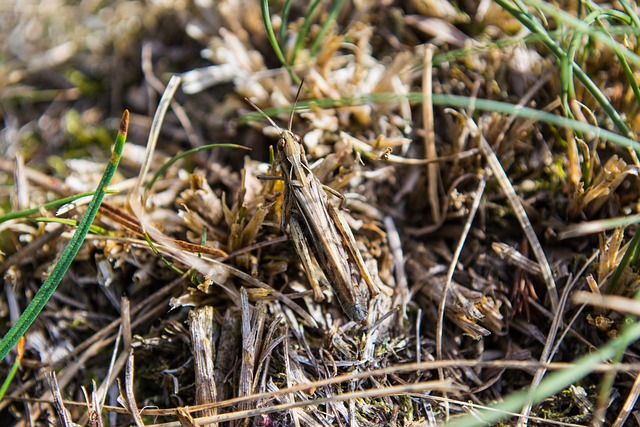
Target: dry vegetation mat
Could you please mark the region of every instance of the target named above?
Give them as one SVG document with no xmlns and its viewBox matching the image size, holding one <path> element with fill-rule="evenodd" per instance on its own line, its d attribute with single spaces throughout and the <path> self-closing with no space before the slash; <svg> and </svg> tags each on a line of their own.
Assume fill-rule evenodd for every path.
<svg viewBox="0 0 640 427">
<path fill-rule="evenodd" d="M 7 1 L 0 5 L 0 269 L 2 283 L 0 425 L 179 426 L 328 426 L 639 425 L 640 362 L 639 211 L 640 49 L 638 7 L 630 2 L 509 0 L 457 1 L 291 1 L 243 0 L 159 2 Z"/>
</svg>

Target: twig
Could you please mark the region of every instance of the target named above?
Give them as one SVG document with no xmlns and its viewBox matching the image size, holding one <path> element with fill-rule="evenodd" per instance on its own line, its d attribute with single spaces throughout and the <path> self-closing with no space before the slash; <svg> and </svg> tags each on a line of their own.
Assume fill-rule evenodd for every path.
<svg viewBox="0 0 640 427">
<path fill-rule="evenodd" d="M 443 288 L 441 299 L 438 308 L 438 316 L 436 328 L 436 359 L 442 359 L 443 355 L 442 346 L 444 323 L 444 316 L 448 291 L 451 285 L 456 267 L 470 229 L 483 196 L 486 182 L 483 176 L 480 176 L 479 182 L 471 209 L 464 227 L 459 239 L 454 255 L 450 263 L 445 284 Z M 438 372 L 440 380 L 444 380 L 444 370 L 439 368 Z M 446 405 L 447 409 L 447 420 L 448 418 L 448 405 Z"/>
</svg>

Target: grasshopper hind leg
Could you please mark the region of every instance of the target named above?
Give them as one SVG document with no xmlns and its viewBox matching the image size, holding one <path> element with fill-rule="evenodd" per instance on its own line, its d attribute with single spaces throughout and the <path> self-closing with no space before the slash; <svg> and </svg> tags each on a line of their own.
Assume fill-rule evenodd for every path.
<svg viewBox="0 0 640 427">
<path fill-rule="evenodd" d="M 314 267 L 306 237 L 295 215 L 290 215 L 289 219 L 290 233 L 296 250 L 301 260 L 308 279 L 314 292 L 314 298 L 317 303 L 325 299 L 317 278 L 313 276 Z"/>
</svg>

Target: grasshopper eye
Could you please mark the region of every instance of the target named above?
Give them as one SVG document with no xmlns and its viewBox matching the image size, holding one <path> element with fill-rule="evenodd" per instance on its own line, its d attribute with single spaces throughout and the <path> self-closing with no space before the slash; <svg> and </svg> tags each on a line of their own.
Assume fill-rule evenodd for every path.
<svg viewBox="0 0 640 427">
<path fill-rule="evenodd" d="M 295 134 L 293 136 L 294 141 L 300 144 L 301 143 L 301 139 L 299 135 Z"/>
<path fill-rule="evenodd" d="M 284 149 L 286 145 L 286 143 L 285 138 L 279 138 L 278 142 L 278 146 L 280 149 Z"/>
</svg>

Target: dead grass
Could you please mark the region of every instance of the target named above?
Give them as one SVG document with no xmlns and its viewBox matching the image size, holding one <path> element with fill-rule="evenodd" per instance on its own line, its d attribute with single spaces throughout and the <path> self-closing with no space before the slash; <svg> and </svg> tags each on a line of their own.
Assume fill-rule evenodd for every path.
<svg viewBox="0 0 640 427">
<path fill-rule="evenodd" d="M 0 53 L 0 150 L 0 214 L 44 205 L 47 201 L 94 189 L 108 158 L 108 148 L 123 107 L 132 111 L 129 141 L 116 179 L 94 223 L 106 231 L 91 233 L 60 287 L 26 336 L 26 355 L 6 397 L 0 403 L 1 425 L 45 425 L 52 420 L 85 425 L 241 425 L 432 426 L 498 401 L 513 392 L 538 385 L 549 372 L 562 369 L 620 335 L 627 314 L 637 314 L 637 265 L 633 223 L 614 229 L 605 221 L 638 213 L 638 163 L 635 153 L 598 137 L 524 117 L 474 107 L 476 97 L 562 115 L 559 65 L 540 44 L 523 42 L 519 23 L 495 4 L 482 2 L 480 8 L 446 2 L 346 3 L 315 52 L 307 42 L 290 70 L 306 80 L 292 130 L 301 135 L 318 179 L 346 196 L 347 218 L 366 264 L 383 292 L 370 302 L 368 319 L 361 325 L 348 320 L 319 270 L 325 301 L 316 302 L 292 244 L 279 227 L 283 207 L 282 182 L 257 178 L 274 172 L 268 148 L 277 135 L 261 118 L 244 124 L 251 109 L 242 98 L 250 98 L 284 127 L 298 86 L 272 53 L 256 2 L 224 1 L 209 5 L 118 2 L 106 5 L 83 1 L 72 3 L 5 4 L 0 9 Z M 636 342 L 616 362 L 596 364 L 590 376 L 507 417 L 504 423 L 595 425 L 638 421 L 638 346 Z M 74 230 L 68 226 L 20 218 L 0 223 L 3 331 L 14 321 L 36 291 Z M 576 59 L 636 134 L 639 107 L 614 55 L 596 41 Z M 145 146 L 160 97 L 172 73 L 182 73 L 183 86 L 173 98 L 151 149 Z M 575 119 L 611 129 L 594 98 L 578 86 L 571 104 Z M 235 143 L 251 148 L 251 152 L 226 148 L 198 152 L 174 163 L 148 187 L 151 175 L 179 153 L 209 143 Z M 306 9 L 297 3 L 292 6 L 284 52 L 291 52 Z M 308 29 L 312 41 L 330 9 L 322 4 Z M 442 94 L 469 97 L 469 107 L 448 107 Z M 270 4 L 274 29 L 280 31 L 282 3 Z M 80 201 L 59 216 L 78 220 L 85 206 Z M 41 209 L 38 216 L 55 217 L 56 211 Z M 616 270 L 627 253 L 630 267 Z M 637 39 L 631 35 L 626 42 L 637 51 Z"/>
</svg>

